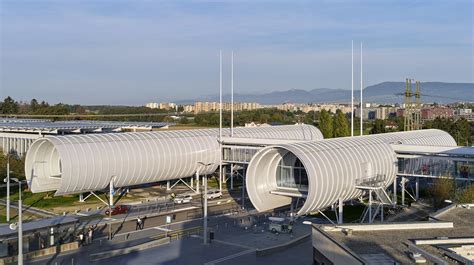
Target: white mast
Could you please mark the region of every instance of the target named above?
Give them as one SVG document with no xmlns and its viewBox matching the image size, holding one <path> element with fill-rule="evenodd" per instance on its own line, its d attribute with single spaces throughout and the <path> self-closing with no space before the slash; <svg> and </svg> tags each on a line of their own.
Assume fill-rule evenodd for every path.
<svg viewBox="0 0 474 265">
<path fill-rule="evenodd" d="M 360 81 L 360 134 L 362 137 L 363 133 L 363 64 L 362 41 L 360 45 L 360 49 L 361 55 Z"/>
<path fill-rule="evenodd" d="M 230 134 L 232 138 L 233 136 L 234 117 L 233 109 L 234 111 L 234 60 L 233 62 L 234 55 L 232 50 L 231 57 L 231 132 Z"/>
<path fill-rule="evenodd" d="M 219 153 L 220 151 L 219 170 L 219 190 L 222 191 L 222 140 L 222 106 L 222 56 L 222 50 L 220 50 L 219 57 L 220 74 L 219 79 L 219 84 L 220 88 L 219 95 L 219 113 L 220 117 L 219 122 L 219 144 L 220 148 Z"/>
<path fill-rule="evenodd" d="M 354 136 L 354 68 L 353 70 L 354 66 L 353 45 L 353 39 L 352 41 L 352 49 L 351 60 L 352 58 L 351 67 L 351 136 Z"/>
<path fill-rule="evenodd" d="M 220 69 L 219 78 L 219 85 L 220 89 L 219 94 L 219 143 L 222 139 L 222 50 L 220 50 L 219 57 L 219 71 Z"/>
</svg>

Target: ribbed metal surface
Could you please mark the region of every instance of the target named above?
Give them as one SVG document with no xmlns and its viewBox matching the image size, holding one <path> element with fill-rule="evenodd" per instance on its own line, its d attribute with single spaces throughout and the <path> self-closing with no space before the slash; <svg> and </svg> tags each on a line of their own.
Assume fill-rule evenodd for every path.
<svg viewBox="0 0 474 265">
<path fill-rule="evenodd" d="M 396 154 L 390 144 L 394 143 L 403 144 L 409 144 L 449 146 L 455 146 L 455 141 L 448 133 L 438 130 L 424 130 L 420 131 L 392 133 L 355 137 L 351 137 L 293 143 L 267 147 L 259 151 L 252 159 L 247 170 L 246 181 L 249 197 L 257 210 L 263 211 L 287 205 L 291 202 L 291 198 L 269 193 L 277 189 L 277 167 L 284 156 L 290 153 L 301 161 L 306 171 L 308 178 L 308 189 L 307 199 L 298 214 L 305 214 L 316 210 L 323 209 L 331 205 L 341 198 L 345 201 L 360 196 L 361 192 L 355 187 L 357 179 L 372 177 L 383 177 L 385 187 L 394 181 L 397 171 L 397 161 Z"/>
<path fill-rule="evenodd" d="M 30 187 L 35 192 L 57 190 L 57 195 L 104 189 L 114 176 L 114 186 L 119 187 L 182 178 L 192 176 L 198 170 L 204 174 L 209 174 L 215 171 L 219 162 L 219 156 L 218 129 L 204 129 L 200 130 L 164 131 L 138 133 L 96 134 L 45 137 L 34 142 L 26 156 L 25 170 Z M 314 126 L 302 125 L 279 126 L 250 128 L 234 128 L 235 137 L 274 139 L 316 140 L 323 138 L 321 132 Z M 213 163 L 213 165 L 203 169 L 197 162 Z"/>
</svg>

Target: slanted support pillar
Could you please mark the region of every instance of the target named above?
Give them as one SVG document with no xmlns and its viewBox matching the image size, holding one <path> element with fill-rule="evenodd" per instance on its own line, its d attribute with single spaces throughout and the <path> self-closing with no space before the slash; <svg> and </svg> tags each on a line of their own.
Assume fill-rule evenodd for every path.
<svg viewBox="0 0 474 265">
<path fill-rule="evenodd" d="M 343 199 L 341 198 L 339 198 L 338 205 L 338 213 L 339 217 L 338 218 L 338 224 L 342 224 L 343 222 Z"/>
</svg>

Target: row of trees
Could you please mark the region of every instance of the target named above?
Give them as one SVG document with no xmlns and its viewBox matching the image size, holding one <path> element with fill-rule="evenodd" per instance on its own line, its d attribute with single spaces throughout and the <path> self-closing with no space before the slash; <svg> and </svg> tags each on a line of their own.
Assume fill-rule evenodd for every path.
<svg viewBox="0 0 474 265">
<path fill-rule="evenodd" d="M 458 145 L 469 146 L 473 145 L 474 128 L 466 119 L 462 118 L 455 120 L 451 118 L 436 118 L 432 121 L 428 121 L 424 124 L 424 128 L 431 128 L 440 129 L 445 131 L 451 134 L 451 135 L 456 141 Z"/>
<path fill-rule="evenodd" d="M 343 114 L 341 110 L 338 109 L 334 115 L 331 115 L 331 113 L 325 110 L 321 110 L 319 117 L 319 127 L 325 139 L 326 138 L 341 137 L 350 136 L 350 132 L 349 123 L 347 117 Z"/>
<path fill-rule="evenodd" d="M 67 115 L 79 105 L 74 106 L 66 105 L 61 103 L 53 105 L 49 105 L 47 102 L 43 101 L 40 104 L 36 99 L 32 99 L 29 103 L 15 101 L 14 99 L 8 96 L 0 104 L 0 114 L 21 114 L 44 115 Z"/>
</svg>

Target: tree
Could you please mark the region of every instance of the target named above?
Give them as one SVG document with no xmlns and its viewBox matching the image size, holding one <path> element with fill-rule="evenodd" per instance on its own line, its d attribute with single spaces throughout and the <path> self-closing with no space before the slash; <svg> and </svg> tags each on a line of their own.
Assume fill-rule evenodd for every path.
<svg viewBox="0 0 474 265">
<path fill-rule="evenodd" d="M 471 128 L 469 123 L 465 118 L 461 118 L 456 121 L 453 125 L 452 135 L 456 140 L 458 145 L 467 146 L 471 145 L 472 144 L 471 139 Z"/>
<path fill-rule="evenodd" d="M 4 99 L 3 103 L 0 104 L 0 113 L 5 114 L 14 114 L 18 113 L 19 109 L 19 104 L 9 96 Z"/>
<path fill-rule="evenodd" d="M 348 123 L 347 117 L 343 114 L 341 110 L 337 109 L 336 114 L 334 117 L 334 137 L 342 137 L 349 136 L 350 134 L 349 121 Z"/>
<path fill-rule="evenodd" d="M 443 206 L 444 205 L 444 201 L 450 199 L 452 200 L 455 196 L 456 186 L 455 180 L 451 178 L 438 178 L 433 181 L 433 185 L 429 188 L 429 192 L 430 196 L 432 199 L 433 205 L 435 208 L 439 208 Z"/>
<path fill-rule="evenodd" d="M 386 126 L 385 121 L 380 119 L 376 119 L 372 128 L 370 134 L 374 134 L 385 133 L 386 131 Z"/>
<path fill-rule="evenodd" d="M 39 105 L 38 101 L 34 98 L 30 101 L 30 112 L 32 113 L 36 112 L 39 107 Z"/>
<path fill-rule="evenodd" d="M 322 110 L 320 114 L 319 123 L 319 128 L 321 131 L 325 139 L 326 138 L 332 138 L 333 136 L 333 120 L 330 114 L 326 110 Z"/>
<path fill-rule="evenodd" d="M 474 184 L 470 184 L 460 192 L 459 197 L 459 203 L 474 203 Z"/>
</svg>

